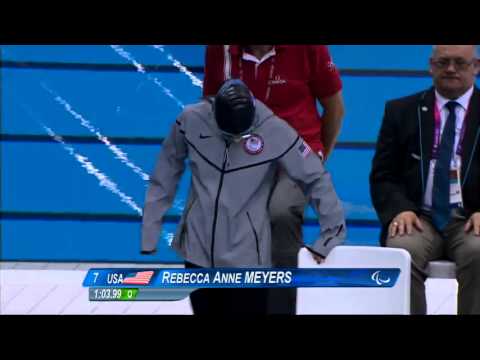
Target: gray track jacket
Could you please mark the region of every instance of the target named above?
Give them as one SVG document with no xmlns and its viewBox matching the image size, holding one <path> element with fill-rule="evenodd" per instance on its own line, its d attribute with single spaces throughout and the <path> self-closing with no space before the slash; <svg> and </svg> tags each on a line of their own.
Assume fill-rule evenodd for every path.
<svg viewBox="0 0 480 360">
<path fill-rule="evenodd" d="M 346 232 L 343 209 L 333 187 L 330 176 L 319 158 L 287 123 L 277 117 L 261 102 L 257 102 L 253 136 L 240 142 L 228 142 L 220 133 L 215 121 L 211 103 L 206 100 L 197 104 L 187 107 L 175 122 L 169 135 L 165 140 L 147 192 L 142 225 L 142 251 L 151 251 L 156 249 L 164 215 L 170 207 L 175 195 L 178 183 L 185 169 L 185 161 L 188 157 L 192 175 L 191 185 L 187 203 L 172 246 L 185 260 L 203 267 L 271 267 L 271 240 L 268 202 L 274 183 L 274 175 L 279 165 L 300 185 L 318 214 L 321 232 L 312 248 L 325 257 L 332 248 L 342 243 Z"/>
</svg>

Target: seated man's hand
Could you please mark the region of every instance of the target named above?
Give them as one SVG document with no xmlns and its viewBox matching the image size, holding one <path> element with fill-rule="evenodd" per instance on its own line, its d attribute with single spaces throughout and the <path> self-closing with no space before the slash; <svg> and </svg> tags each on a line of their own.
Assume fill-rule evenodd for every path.
<svg viewBox="0 0 480 360">
<path fill-rule="evenodd" d="M 423 226 L 420 220 L 417 216 L 413 211 L 406 211 L 398 214 L 391 222 L 389 226 L 389 233 L 390 237 L 394 237 L 398 235 L 402 236 L 406 234 L 411 235 L 414 227 L 419 231 L 423 231 Z"/>
<path fill-rule="evenodd" d="M 469 231 L 473 230 L 475 236 L 480 236 L 480 212 L 477 212 L 473 214 L 472 215 L 465 225 L 464 229 L 466 233 L 471 232 Z"/>
</svg>

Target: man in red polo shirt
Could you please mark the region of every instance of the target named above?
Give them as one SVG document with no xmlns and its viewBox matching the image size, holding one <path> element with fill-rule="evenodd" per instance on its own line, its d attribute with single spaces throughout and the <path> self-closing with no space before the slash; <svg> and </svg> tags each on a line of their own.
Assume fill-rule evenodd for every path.
<svg viewBox="0 0 480 360">
<path fill-rule="evenodd" d="M 226 79 L 238 78 L 244 81 L 251 90 L 256 98 L 266 104 L 276 115 L 289 123 L 322 159 L 327 159 L 333 149 L 341 127 L 344 110 L 341 78 L 325 45 L 208 45 L 206 53 L 203 96 L 214 96 Z M 278 175 L 269 206 L 272 229 L 272 260 L 275 267 L 297 267 L 297 252 L 303 244 L 302 228 L 304 209 L 307 201 L 303 193 L 298 187 L 282 170 Z M 269 305 L 270 313 L 283 314 L 294 314 L 296 307 L 296 289 L 271 289 Z M 322 115 L 318 112 L 317 99 L 324 110 Z"/>
</svg>

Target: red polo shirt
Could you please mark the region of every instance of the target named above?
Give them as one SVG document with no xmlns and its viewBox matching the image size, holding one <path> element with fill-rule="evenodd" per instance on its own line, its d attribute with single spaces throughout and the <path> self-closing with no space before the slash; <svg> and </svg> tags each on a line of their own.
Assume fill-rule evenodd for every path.
<svg viewBox="0 0 480 360">
<path fill-rule="evenodd" d="M 204 96 L 215 95 L 224 81 L 229 78 L 240 78 L 249 86 L 255 97 L 266 104 L 276 115 L 289 123 L 307 142 L 316 152 L 325 150 L 321 141 L 321 116 L 318 111 L 316 100 L 332 96 L 342 89 L 342 83 L 338 72 L 325 45 L 276 45 L 273 50 L 260 61 L 244 51 L 240 45 L 208 45 L 206 53 L 204 87 Z"/>
</svg>

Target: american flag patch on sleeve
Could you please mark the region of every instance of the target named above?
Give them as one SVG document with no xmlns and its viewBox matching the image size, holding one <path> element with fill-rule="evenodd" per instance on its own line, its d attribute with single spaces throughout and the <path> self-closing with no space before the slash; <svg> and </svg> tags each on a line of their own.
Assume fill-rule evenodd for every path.
<svg viewBox="0 0 480 360">
<path fill-rule="evenodd" d="M 306 158 L 312 151 L 308 144 L 303 141 L 302 140 L 302 144 L 298 147 L 298 151 L 303 158 Z"/>
</svg>

